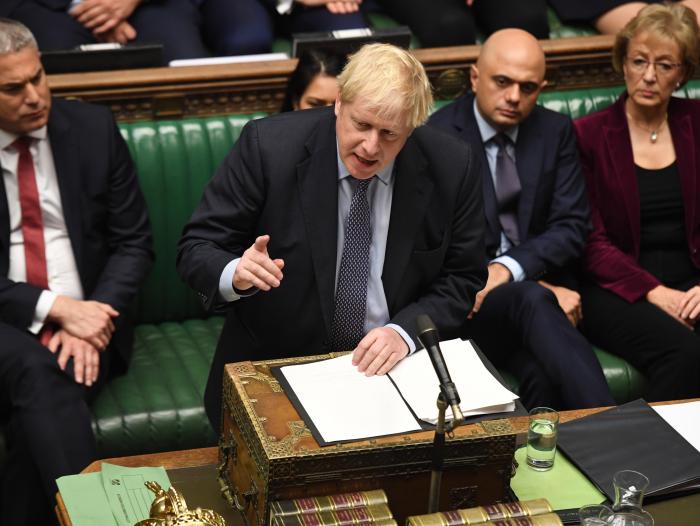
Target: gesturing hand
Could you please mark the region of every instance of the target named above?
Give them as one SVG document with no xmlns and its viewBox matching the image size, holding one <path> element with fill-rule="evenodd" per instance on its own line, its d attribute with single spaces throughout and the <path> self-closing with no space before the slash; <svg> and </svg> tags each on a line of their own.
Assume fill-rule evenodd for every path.
<svg viewBox="0 0 700 526">
<path fill-rule="evenodd" d="M 390 327 L 378 327 L 369 331 L 353 351 L 352 364 L 357 366 L 359 372 L 364 372 L 366 376 L 382 375 L 388 372 L 403 358 L 408 354 L 409 350 L 408 346 L 400 334 Z"/>
<path fill-rule="evenodd" d="M 266 291 L 279 286 L 283 276 L 282 270 L 285 262 L 281 259 L 271 259 L 268 253 L 267 246 L 270 240 L 269 234 L 257 237 L 253 245 L 244 252 L 240 260 L 233 277 L 233 285 L 235 289 L 243 291 L 255 287 L 261 290 Z"/>
<path fill-rule="evenodd" d="M 90 386 L 98 379 L 100 357 L 97 349 L 86 341 L 75 337 L 64 330 L 59 330 L 53 335 L 48 344 L 49 350 L 53 353 L 59 352 L 57 360 L 59 367 L 64 371 L 69 358 L 73 358 L 74 379 L 78 383 Z"/>
</svg>

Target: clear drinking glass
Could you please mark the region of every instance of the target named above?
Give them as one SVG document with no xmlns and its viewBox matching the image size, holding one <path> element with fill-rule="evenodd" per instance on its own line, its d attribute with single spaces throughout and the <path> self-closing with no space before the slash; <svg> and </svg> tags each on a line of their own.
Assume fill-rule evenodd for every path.
<svg viewBox="0 0 700 526">
<path fill-rule="evenodd" d="M 545 407 L 537 407 L 529 411 L 529 420 L 526 461 L 529 466 L 536 470 L 545 471 L 553 467 L 556 452 L 557 434 L 559 419 L 558 413 L 553 409 Z"/>
<path fill-rule="evenodd" d="M 613 483 L 615 494 L 615 501 L 612 508 L 615 512 L 622 512 L 642 510 L 642 505 L 645 492 L 649 484 L 649 479 L 641 473 L 631 470 L 623 470 L 615 473 L 613 479 Z"/>
</svg>

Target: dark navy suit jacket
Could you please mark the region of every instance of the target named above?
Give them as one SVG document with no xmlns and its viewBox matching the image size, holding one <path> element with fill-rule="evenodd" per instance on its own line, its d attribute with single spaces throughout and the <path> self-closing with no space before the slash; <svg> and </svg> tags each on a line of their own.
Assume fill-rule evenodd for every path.
<svg viewBox="0 0 700 526">
<path fill-rule="evenodd" d="M 575 264 L 581 255 L 589 228 L 589 213 L 583 177 L 580 171 L 576 143 L 571 121 L 567 116 L 537 106 L 520 125 L 515 150 L 516 164 L 522 188 L 518 204 L 518 224 L 521 242 L 506 252 L 523 267 L 527 279 L 547 279 L 572 287 L 571 274 L 563 271 Z M 474 96 L 469 94 L 442 108 L 431 116 L 428 124 L 449 132 L 467 142 L 481 158 L 482 187 L 487 226 L 486 231 L 486 254 L 489 259 L 494 257 L 500 244 L 500 228 L 493 182 L 474 112 Z"/>
<path fill-rule="evenodd" d="M 126 315 L 140 284 L 150 268 L 153 257 L 147 210 L 128 149 L 115 124 L 109 109 L 81 102 L 54 99 L 48 125 L 48 132 L 56 170 L 63 211 L 85 298 L 110 304 L 123 315 L 116 320 L 117 329 L 110 346 L 122 360 L 114 362 L 117 372 L 128 362 L 134 332 Z M 3 196 L 0 200 L 0 320 L 23 330 L 30 325 L 41 289 L 23 282 L 13 282 L 6 277 L 9 269 L 10 228 L 7 201 Z M 4 181 L 0 176 L 0 197 L 5 195 Z"/>
</svg>

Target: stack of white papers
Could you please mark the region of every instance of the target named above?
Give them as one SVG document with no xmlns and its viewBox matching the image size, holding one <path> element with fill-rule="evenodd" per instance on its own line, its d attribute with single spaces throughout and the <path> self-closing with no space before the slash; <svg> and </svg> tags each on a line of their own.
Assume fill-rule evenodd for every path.
<svg viewBox="0 0 700 526">
<path fill-rule="evenodd" d="M 700 452 L 700 400 L 694 402 L 676 403 L 667 405 L 651 406 L 655 411 L 696 449 Z"/>
<path fill-rule="evenodd" d="M 404 359 L 386 376 L 366 377 L 351 364 L 351 355 L 322 361 L 283 367 L 281 371 L 296 397 L 324 442 L 328 443 L 361 439 L 420 430 L 420 425 L 416 418 L 434 424 L 438 419 L 437 398 L 440 391 L 438 379 L 426 351 L 422 350 Z M 486 368 L 469 342 L 458 339 L 440 343 L 452 379 L 462 400 L 460 406 L 465 416 L 514 411 L 516 396 L 501 385 Z M 451 419 L 451 409 L 446 416 Z"/>
</svg>

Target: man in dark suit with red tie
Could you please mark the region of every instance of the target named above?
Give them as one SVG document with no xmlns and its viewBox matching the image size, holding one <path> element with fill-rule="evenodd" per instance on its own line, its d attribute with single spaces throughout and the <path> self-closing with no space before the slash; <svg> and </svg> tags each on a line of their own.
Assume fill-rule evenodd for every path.
<svg viewBox="0 0 700 526">
<path fill-rule="evenodd" d="M 108 374 L 125 370 L 134 336 L 126 312 L 153 259 L 147 212 L 128 151 L 108 110 L 78 102 L 52 100 L 33 35 L 19 22 L 0 19 L 0 165 L 2 171 L 0 209 L 0 408 L 9 452 L 2 470 L 0 501 L 0 524 L 50 524 L 56 477 L 80 471 L 96 456 L 87 402 Z"/>
<path fill-rule="evenodd" d="M 581 303 L 571 271 L 581 254 L 589 227 L 589 211 L 577 153 L 571 120 L 564 115 L 536 106 L 537 97 L 546 83 L 544 53 L 533 36 L 519 29 L 506 29 L 495 33 L 487 40 L 471 73 L 473 95 L 468 95 L 435 113 L 428 123 L 464 139 L 481 157 L 484 207 L 486 218 L 486 255 L 489 273 L 486 287 L 478 295 L 462 335 L 475 339 L 495 365 L 510 369 L 521 382 L 520 394 L 526 406 L 546 405 L 558 408 L 572 408 L 610 405 L 614 403 L 592 348 L 575 327 L 581 320 Z"/>
</svg>

